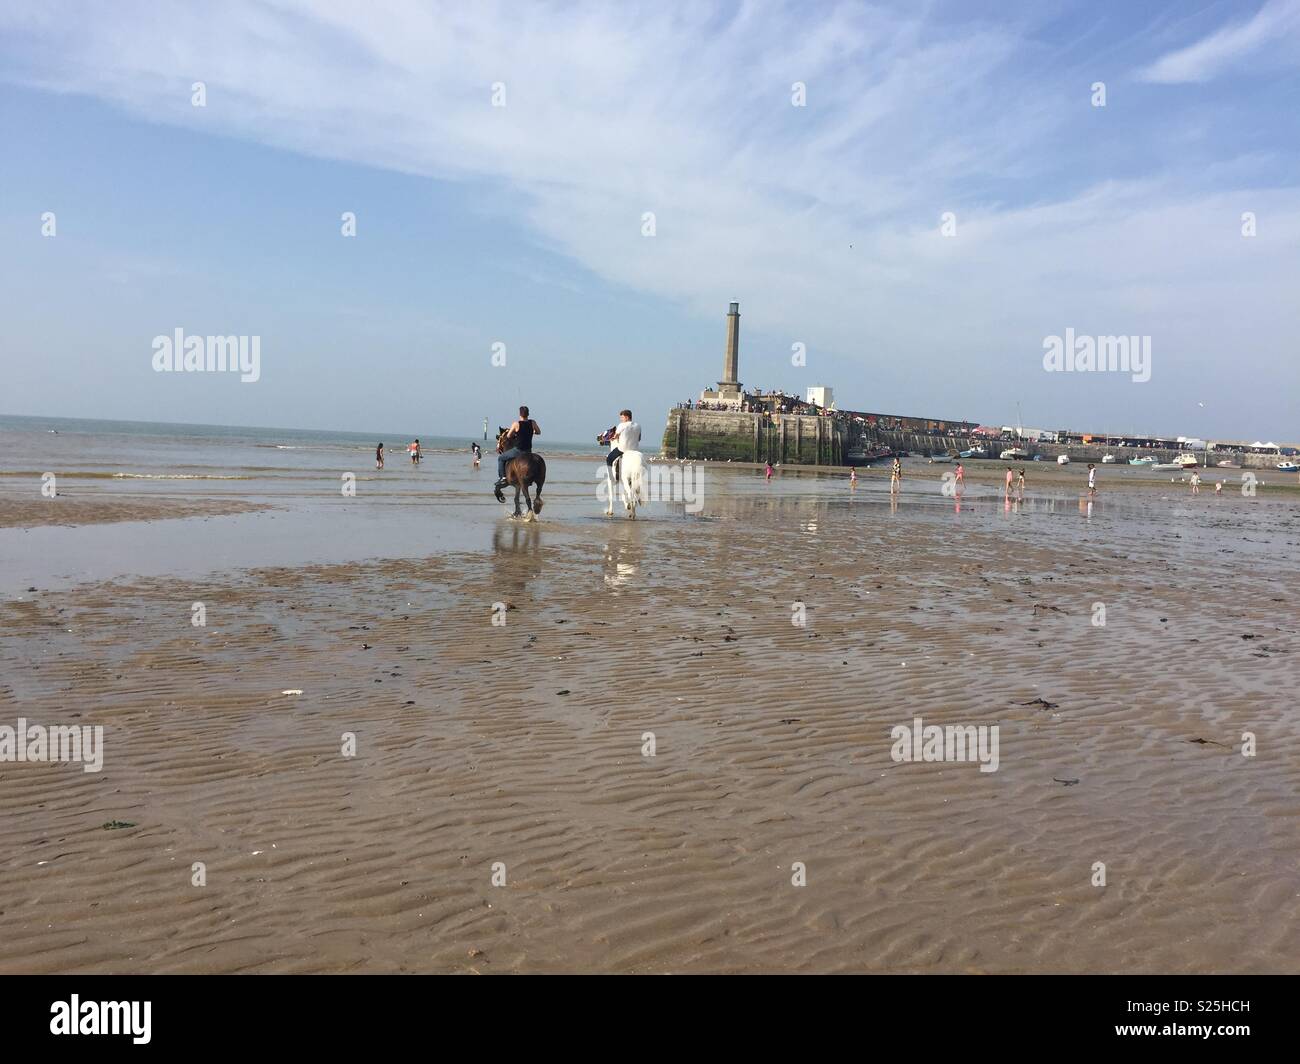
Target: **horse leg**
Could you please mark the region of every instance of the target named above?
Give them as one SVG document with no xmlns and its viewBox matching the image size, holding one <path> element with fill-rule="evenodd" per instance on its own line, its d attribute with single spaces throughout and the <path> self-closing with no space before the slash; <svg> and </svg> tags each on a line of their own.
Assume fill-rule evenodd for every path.
<svg viewBox="0 0 1300 1064">
<path fill-rule="evenodd" d="M 605 510 L 605 516 L 612 517 L 615 492 L 615 480 L 612 466 L 607 463 L 606 470 L 607 503 Z"/>
<path fill-rule="evenodd" d="M 536 520 L 534 512 L 532 501 L 528 491 L 527 482 L 525 481 L 522 487 L 523 496 L 527 507 L 527 512 L 523 519 L 530 522 Z"/>
<path fill-rule="evenodd" d="M 640 485 L 639 481 L 640 475 L 634 464 L 632 470 L 626 470 L 626 466 L 620 467 L 620 480 L 624 504 L 627 511 L 629 519 L 635 519 L 637 506 L 640 501 Z"/>
<path fill-rule="evenodd" d="M 621 456 L 615 463 L 615 477 L 618 482 L 620 497 L 626 511 L 631 511 L 631 505 L 624 476 L 624 458 Z"/>
<path fill-rule="evenodd" d="M 521 489 L 520 485 L 517 481 L 514 486 L 515 488 L 515 503 L 513 516 L 517 518 L 521 516 L 520 502 L 521 496 Z"/>
</svg>

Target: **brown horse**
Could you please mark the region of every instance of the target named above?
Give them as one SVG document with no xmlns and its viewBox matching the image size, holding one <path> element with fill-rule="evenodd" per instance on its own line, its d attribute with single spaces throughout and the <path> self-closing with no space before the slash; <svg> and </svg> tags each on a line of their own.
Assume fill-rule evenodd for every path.
<svg viewBox="0 0 1300 1064">
<path fill-rule="evenodd" d="M 543 509 L 542 490 L 546 477 L 546 464 L 541 456 L 529 452 L 514 457 L 506 463 L 504 475 L 508 486 L 515 487 L 515 507 L 513 517 L 521 517 L 520 502 L 521 492 L 528 509 L 524 519 L 531 522 Z M 497 453 L 501 455 L 507 448 L 507 429 L 500 426 L 497 441 Z M 500 488 L 493 488 L 499 503 L 507 501 Z M 536 485 L 536 500 L 530 497 L 528 487 Z"/>
</svg>

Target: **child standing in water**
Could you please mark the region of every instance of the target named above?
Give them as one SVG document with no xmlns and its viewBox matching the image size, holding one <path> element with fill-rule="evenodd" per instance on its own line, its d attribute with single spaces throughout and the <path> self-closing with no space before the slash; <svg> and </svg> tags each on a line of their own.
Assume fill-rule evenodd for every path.
<svg viewBox="0 0 1300 1064">
<path fill-rule="evenodd" d="M 1005 484 L 1005 498 L 1009 500 L 1012 492 L 1013 474 L 1012 468 L 1008 466 L 1006 469 Z"/>
<path fill-rule="evenodd" d="M 959 462 L 956 467 L 955 474 L 955 486 L 958 493 L 962 490 L 964 483 L 964 470 L 963 465 Z"/>
<path fill-rule="evenodd" d="M 1025 473 L 1022 466 L 1019 470 L 1017 478 L 1017 495 L 1019 500 L 1023 501 L 1025 489 Z"/>
<path fill-rule="evenodd" d="M 774 472 L 773 467 L 769 459 L 766 463 L 765 472 L 765 476 L 768 481 L 772 479 Z"/>
<path fill-rule="evenodd" d="M 856 468 L 851 468 L 850 478 L 850 485 L 856 485 L 857 481 Z"/>
<path fill-rule="evenodd" d="M 376 468 L 381 471 L 384 467 L 384 446 L 382 442 L 380 442 L 377 447 L 376 456 Z"/>
<path fill-rule="evenodd" d="M 901 490 L 901 478 L 902 474 L 901 461 L 899 458 L 895 457 L 892 465 L 891 472 L 890 493 L 895 494 Z"/>
</svg>

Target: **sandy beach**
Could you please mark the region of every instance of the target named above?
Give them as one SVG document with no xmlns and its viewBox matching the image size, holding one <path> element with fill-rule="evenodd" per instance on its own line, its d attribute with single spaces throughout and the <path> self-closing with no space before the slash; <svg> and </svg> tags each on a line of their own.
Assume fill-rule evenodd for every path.
<svg viewBox="0 0 1300 1064">
<path fill-rule="evenodd" d="M 103 771 L 68 764 L 0 763 L 0 972 L 1300 972 L 1300 770 L 1295 709 L 1300 502 L 1292 491 L 1198 496 L 1153 480 L 1086 505 L 1064 472 L 1030 470 L 1031 499 L 1009 508 L 982 471 L 959 504 L 938 491 L 939 468 L 909 470 L 903 497 L 891 507 L 880 470 L 851 492 L 841 478 L 714 469 L 701 513 L 655 503 L 635 522 L 603 519 L 590 493 L 591 461 L 558 462 L 549 509 L 536 525 L 510 522 L 460 456 L 433 456 L 429 486 L 369 507 L 365 490 L 344 510 L 307 510 L 296 486 L 270 498 L 261 486 L 185 487 L 165 505 L 137 488 L 83 488 L 65 529 L 36 529 L 45 501 L 3 484 L 6 597 L 0 605 L 0 719 L 104 726 Z M 123 576 L 106 556 L 67 580 L 20 544 L 61 533 L 60 554 L 116 542 L 95 505 L 138 543 L 270 542 L 274 527 L 334 529 L 361 557 L 289 564 L 193 564 L 193 555 Z M 999 725 L 1000 764 L 895 762 L 890 730 L 919 716 L 928 724 Z"/>
<path fill-rule="evenodd" d="M 177 499 L 99 496 L 59 500 L 57 505 L 0 503 L 0 528 L 41 528 L 51 526 L 73 527 L 128 522 L 137 522 L 205 516 L 218 516 L 253 512 L 265 508 L 257 504 L 231 499 Z"/>
</svg>

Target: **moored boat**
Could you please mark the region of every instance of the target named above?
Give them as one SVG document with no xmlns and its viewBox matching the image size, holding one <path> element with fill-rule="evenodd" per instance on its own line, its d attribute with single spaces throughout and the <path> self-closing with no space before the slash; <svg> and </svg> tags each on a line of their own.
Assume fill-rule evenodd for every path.
<svg viewBox="0 0 1300 1064">
<path fill-rule="evenodd" d="M 1128 460 L 1128 464 L 1132 466 L 1138 466 L 1148 467 L 1156 465 L 1156 459 L 1150 456 L 1147 456 Z"/>
<path fill-rule="evenodd" d="M 1020 448 L 1011 448 L 1002 451 L 998 457 L 1002 460 L 1025 460 L 1029 458 L 1028 452 Z"/>
<path fill-rule="evenodd" d="M 845 453 L 845 464 L 851 466 L 863 466 L 879 460 L 893 457 L 893 453 L 888 447 L 872 449 L 854 448 Z"/>
<path fill-rule="evenodd" d="M 1068 455 L 1063 454 L 1057 457 L 1057 463 L 1060 465 L 1066 465 L 1070 463 L 1070 459 Z"/>
</svg>

